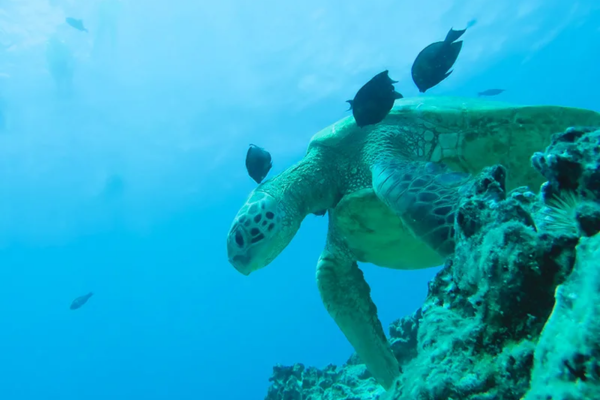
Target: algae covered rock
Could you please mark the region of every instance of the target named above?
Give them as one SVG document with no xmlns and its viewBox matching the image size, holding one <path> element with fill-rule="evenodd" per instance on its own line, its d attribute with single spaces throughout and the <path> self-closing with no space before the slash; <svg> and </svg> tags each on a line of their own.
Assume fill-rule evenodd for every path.
<svg viewBox="0 0 600 400">
<path fill-rule="evenodd" d="M 393 323 L 390 328 L 389 342 L 403 372 L 387 394 L 362 367 L 356 354 L 342 367 L 329 366 L 324 370 L 287 367 L 285 374 L 276 366 L 267 400 L 288 399 L 485 400 L 498 399 L 551 400 L 600 399 L 600 234 L 600 131 L 589 128 L 572 128 L 554 136 L 546 151 L 533 154 L 532 165 L 546 180 L 538 196 L 526 188 L 506 189 L 507 170 L 501 165 L 487 167 L 464 188 L 455 218 L 456 250 L 430 284 L 427 297 L 422 307 L 413 314 Z"/>
<path fill-rule="evenodd" d="M 544 251 L 552 246 L 550 238 L 545 239 L 536 230 L 527 200 L 532 194 L 507 195 L 505 188 L 506 170 L 499 165 L 484 170 L 465 193 L 456 216 L 457 244 L 455 255 L 430 284 L 429 293 L 421 311 L 417 340 L 417 356 L 403 367 L 403 372 L 390 399 L 480 399 L 519 398 L 526 393 L 529 383 L 529 372 L 532 366 L 535 341 L 552 310 L 554 292 L 552 287 L 560 276 L 563 267 Z"/>
<path fill-rule="evenodd" d="M 566 400 L 600 399 L 600 234 L 590 238 L 583 238 L 577 248 L 577 261 L 573 271 L 567 281 L 556 288 L 556 304 L 553 312 L 545 326 L 535 350 L 535 362 L 533 370 L 530 390 L 524 400 L 545 400 L 549 399 Z"/>
<path fill-rule="evenodd" d="M 303 364 L 296 364 L 290 367 L 278 366 L 273 367 L 273 374 L 270 380 L 272 382 L 265 400 L 362 400 L 373 399 L 385 392 L 378 384 L 368 372 L 364 364 L 350 365 L 340 369 L 332 364 L 321 370 L 313 367 L 305 368 Z"/>
<path fill-rule="evenodd" d="M 577 235 L 594 236 L 600 229 L 600 131 L 592 128 L 570 128 L 565 133 L 555 134 L 552 138 L 552 143 L 544 153 L 538 152 L 532 158 L 532 165 L 549 180 L 542 186 L 541 192 L 545 202 L 552 204 L 558 202 L 562 209 L 562 214 L 552 213 L 545 215 L 543 223 L 552 225 L 561 230 L 570 230 Z"/>
<path fill-rule="evenodd" d="M 576 260 L 573 270 L 564 283 L 556 288 L 554 309 L 544 328 L 535 351 L 535 361 L 531 382 L 531 388 L 525 399 L 530 400 L 565 399 L 571 400 L 600 399 L 600 243 L 598 210 L 600 195 L 600 131 L 589 128 L 572 128 L 561 134 L 556 135 L 545 153 L 536 153 L 532 159 L 533 165 L 550 180 L 544 186 L 543 194 L 546 199 L 550 199 L 567 190 L 573 193 L 566 213 L 557 215 L 550 214 L 551 224 L 563 227 L 574 226 L 580 235 L 593 237 L 582 237 L 576 249 Z M 565 235 L 574 232 L 564 228 Z"/>
</svg>

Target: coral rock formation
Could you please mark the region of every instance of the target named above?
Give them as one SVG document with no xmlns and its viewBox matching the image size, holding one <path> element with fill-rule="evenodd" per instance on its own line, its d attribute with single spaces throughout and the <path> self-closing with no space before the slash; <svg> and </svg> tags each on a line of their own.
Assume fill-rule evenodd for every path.
<svg viewBox="0 0 600 400">
<path fill-rule="evenodd" d="M 486 168 L 464 190 L 455 222 L 457 244 L 455 253 L 430 284 L 425 304 L 412 315 L 395 322 L 390 327 L 390 344 L 403 370 L 395 386 L 386 394 L 355 355 L 342 367 L 329 366 L 322 370 L 297 364 L 291 367 L 275 366 L 266 400 L 368 399 L 409 400 L 483 400 L 502 399 L 551 400 L 600 399 L 600 235 L 596 235 L 600 228 L 600 131 L 589 128 L 571 128 L 555 136 L 545 152 L 535 153 L 531 164 L 547 179 L 538 196 L 523 187 L 507 193 L 505 187 L 506 169 L 499 165 Z"/>
</svg>

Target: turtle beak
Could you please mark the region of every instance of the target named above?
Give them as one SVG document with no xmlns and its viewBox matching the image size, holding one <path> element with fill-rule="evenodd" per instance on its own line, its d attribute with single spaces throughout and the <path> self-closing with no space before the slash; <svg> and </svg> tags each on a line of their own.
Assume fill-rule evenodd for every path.
<svg viewBox="0 0 600 400">
<path fill-rule="evenodd" d="M 230 262 L 238 272 L 245 276 L 249 276 L 252 270 L 250 270 L 252 269 L 247 267 L 248 263 L 248 259 L 244 257 L 240 256 L 235 256 L 233 260 L 230 260 Z"/>
</svg>

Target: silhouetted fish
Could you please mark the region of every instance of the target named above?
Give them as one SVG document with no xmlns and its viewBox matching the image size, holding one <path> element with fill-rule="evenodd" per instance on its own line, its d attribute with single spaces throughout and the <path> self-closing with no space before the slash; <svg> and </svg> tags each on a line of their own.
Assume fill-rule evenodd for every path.
<svg viewBox="0 0 600 400">
<path fill-rule="evenodd" d="M 393 84 L 398 82 L 391 79 L 388 74 L 388 69 L 376 75 L 359 89 L 353 100 L 346 100 L 351 105 L 348 110 L 352 110 L 355 121 L 359 127 L 375 124 L 380 122 L 385 118 L 392 108 L 395 100 L 403 98 L 401 94 L 395 91 Z"/>
<path fill-rule="evenodd" d="M 489 89 L 478 93 L 478 96 L 494 96 L 500 94 L 506 90 L 504 89 Z"/>
<path fill-rule="evenodd" d="M 457 59 L 462 47 L 462 41 L 455 42 L 466 32 L 466 29 L 462 30 L 456 30 L 450 29 L 444 41 L 436 42 L 426 47 L 419 53 L 414 62 L 411 70 L 413 81 L 421 93 L 437 85 L 452 73 L 451 69 Z M 471 21 L 467 27 L 474 25 L 475 21 Z"/>
<path fill-rule="evenodd" d="M 82 19 L 77 19 L 69 17 L 68 16 L 65 20 L 69 25 L 76 29 L 81 31 L 88 32 L 88 30 L 84 27 Z"/>
<path fill-rule="evenodd" d="M 89 299 L 93 294 L 92 292 L 88 293 L 88 294 L 78 297 L 74 300 L 70 306 L 70 309 L 73 310 L 77 309 L 84 305 Z"/>
<path fill-rule="evenodd" d="M 266 177 L 272 166 L 272 161 L 270 153 L 264 149 L 255 145 L 250 144 L 246 157 L 246 166 L 249 176 L 259 184 L 260 184 L 265 177 Z"/>
</svg>

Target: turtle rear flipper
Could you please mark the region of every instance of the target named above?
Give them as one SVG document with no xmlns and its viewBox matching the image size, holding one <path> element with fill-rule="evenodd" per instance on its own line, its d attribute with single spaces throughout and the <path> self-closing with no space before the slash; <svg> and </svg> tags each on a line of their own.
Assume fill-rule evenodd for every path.
<svg viewBox="0 0 600 400">
<path fill-rule="evenodd" d="M 454 217 L 459 198 L 459 188 L 471 178 L 469 174 L 452 171 L 442 164 L 430 162 L 405 162 L 395 161 L 379 163 L 373 166 L 372 174 L 374 190 L 380 200 L 386 204 L 403 222 L 413 233 L 443 256 L 451 254 L 454 250 Z"/>
</svg>

